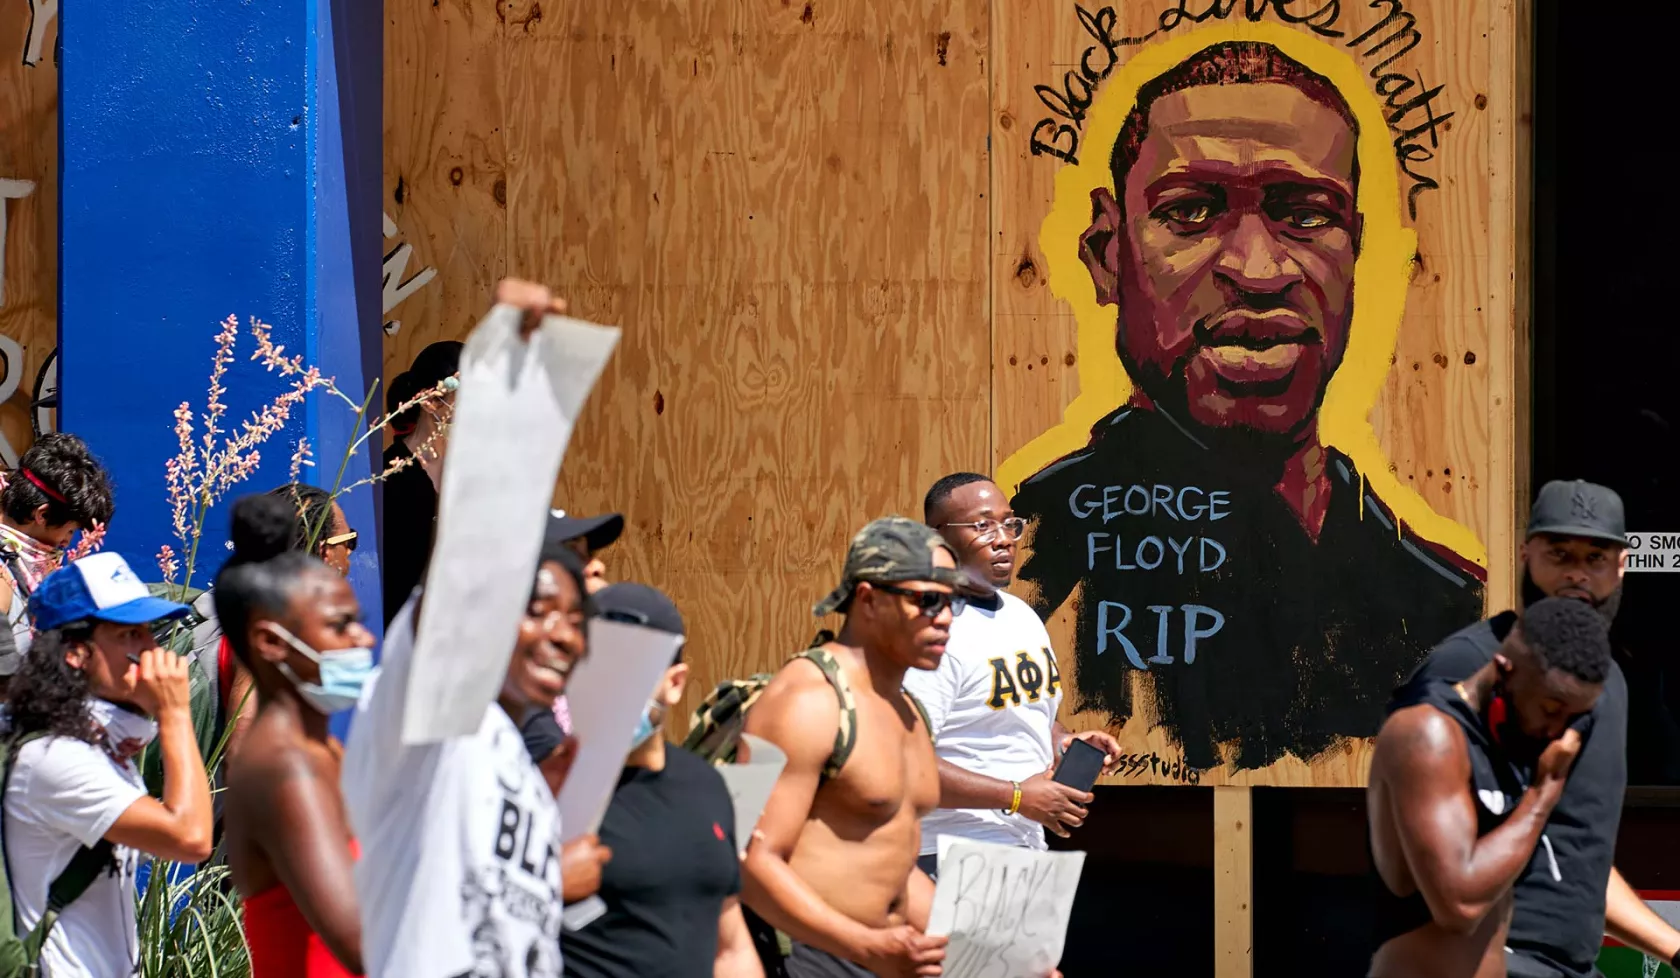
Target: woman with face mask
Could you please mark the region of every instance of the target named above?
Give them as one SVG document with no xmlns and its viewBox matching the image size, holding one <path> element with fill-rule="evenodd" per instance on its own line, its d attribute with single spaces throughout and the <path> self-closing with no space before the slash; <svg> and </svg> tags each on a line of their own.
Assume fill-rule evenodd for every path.
<svg viewBox="0 0 1680 978">
<path fill-rule="evenodd" d="M 233 653 L 251 676 L 256 690 L 255 716 L 227 770 L 226 839 L 233 880 L 243 897 L 253 978 L 337 978 L 362 972 L 361 931 L 353 871 L 357 853 L 339 787 L 342 748 L 327 730 L 330 715 L 353 706 L 373 669 L 373 635 L 361 624 L 361 609 L 345 577 L 313 555 L 290 549 L 297 531 L 297 511 L 288 500 L 270 495 L 241 498 L 231 516 L 234 555 L 218 576 L 214 591 L 216 612 Z"/>
</svg>

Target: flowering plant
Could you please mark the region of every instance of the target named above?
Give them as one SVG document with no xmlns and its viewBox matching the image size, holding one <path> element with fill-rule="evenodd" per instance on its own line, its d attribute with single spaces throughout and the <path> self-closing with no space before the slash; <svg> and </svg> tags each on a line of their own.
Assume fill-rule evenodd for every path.
<svg viewBox="0 0 1680 978">
<path fill-rule="evenodd" d="M 383 471 L 346 485 L 342 484 L 351 459 L 377 434 L 410 409 L 443 398 L 454 386 L 447 380 L 414 396 L 383 417 L 369 414 L 378 384 L 371 384 L 365 398 L 358 403 L 339 388 L 334 379 L 273 342 L 270 326 L 252 317 L 248 322 L 255 349 L 249 358 L 290 380 L 288 387 L 235 428 L 227 426 L 224 381 L 227 367 L 233 362 L 240 332 L 237 317 L 229 316 L 218 331 L 205 407 L 195 418 L 190 403 L 183 401 L 174 413 L 177 454 L 166 463 L 165 472 L 174 535 L 180 549 L 165 544 L 156 557 L 165 583 L 184 597 L 197 567 L 204 520 L 214 506 L 259 468 L 264 444 L 285 427 L 293 411 L 317 391 L 335 397 L 355 413 L 350 440 L 328 493 L 334 499 L 356 488 L 383 480 L 413 462 L 436 457 L 441 425 L 425 443 L 411 447 L 414 455 L 400 459 Z M 289 470 L 292 482 L 299 482 L 303 468 L 314 467 L 313 452 L 306 438 L 300 438 L 294 449 Z M 308 528 L 311 544 L 324 532 L 325 513 L 317 525 Z"/>
<path fill-rule="evenodd" d="M 199 557 L 204 522 L 211 509 L 258 469 L 267 440 L 284 429 L 293 411 L 317 393 L 334 397 L 355 412 L 350 441 L 327 493 L 333 499 L 361 486 L 381 481 L 407 466 L 433 458 L 441 451 L 445 425 L 437 426 L 432 436 L 385 470 L 343 485 L 350 461 L 379 432 L 413 408 L 441 399 L 456 386 L 448 380 L 407 400 L 382 417 L 369 414 L 377 383 L 359 403 L 344 393 L 333 379 L 273 342 L 270 327 L 254 317 L 248 322 L 255 349 L 250 358 L 290 381 L 282 392 L 234 428 L 227 419 L 225 375 L 236 354 L 240 331 L 237 317 L 229 316 L 216 335 L 206 406 L 197 415 L 185 401 L 173 412 L 178 451 L 164 466 L 175 541 L 162 547 L 156 557 L 167 590 L 175 600 L 185 601 Z M 244 939 L 240 906 L 232 896 L 225 851 L 219 846 L 208 862 L 194 869 L 158 859 L 150 865 L 147 880 L 138 897 L 137 922 L 142 950 L 141 973 L 146 978 L 188 978 L 203 974 L 250 978 L 249 952 Z M 205 766 L 214 788 L 233 726 L 246 702 L 231 706 L 221 739 L 207 753 Z M 299 482 L 305 468 L 314 467 L 313 450 L 305 437 L 299 439 L 290 458 L 290 481 Z M 323 512 L 315 525 L 308 527 L 309 550 L 324 531 L 330 512 Z M 166 639 L 173 648 L 190 644 L 179 625 Z M 83 545 L 97 547 L 104 528 L 97 525 L 92 533 L 83 533 Z"/>
</svg>

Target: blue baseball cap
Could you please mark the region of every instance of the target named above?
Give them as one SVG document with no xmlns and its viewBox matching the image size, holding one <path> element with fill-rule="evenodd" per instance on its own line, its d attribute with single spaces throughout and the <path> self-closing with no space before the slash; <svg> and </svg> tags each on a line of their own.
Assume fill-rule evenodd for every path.
<svg viewBox="0 0 1680 978">
<path fill-rule="evenodd" d="M 121 624 L 143 624 L 185 616 L 189 611 L 188 606 L 155 597 L 118 553 L 102 551 L 77 560 L 48 576 L 29 597 L 29 609 L 37 630 L 47 630 L 82 621 L 100 621 Z"/>
</svg>

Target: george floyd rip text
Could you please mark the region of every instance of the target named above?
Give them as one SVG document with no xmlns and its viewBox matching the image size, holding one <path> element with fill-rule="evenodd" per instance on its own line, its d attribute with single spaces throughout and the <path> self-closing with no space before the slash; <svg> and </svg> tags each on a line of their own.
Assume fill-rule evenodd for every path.
<svg viewBox="0 0 1680 978">
<path fill-rule="evenodd" d="M 1217 571 L 1228 559 L 1226 547 L 1208 533 L 1217 522 L 1231 515 L 1231 491 L 1156 484 L 1107 485 L 1081 484 L 1068 497 L 1068 509 L 1084 530 L 1087 572 L 1112 563 L 1113 570 L 1189 578 Z M 1121 651 L 1132 668 L 1148 671 L 1152 665 L 1195 664 L 1199 643 L 1221 632 L 1226 616 L 1218 610 L 1198 603 L 1152 604 L 1137 610 L 1127 603 L 1095 597 L 1097 626 L 1096 654 Z M 1183 526 L 1183 533 L 1127 533 L 1127 518 L 1144 518 L 1157 528 L 1162 518 Z"/>
<path fill-rule="evenodd" d="M 1382 100 L 1400 167 L 1410 181 L 1406 201 L 1411 218 L 1417 218 L 1417 196 L 1440 185 L 1418 169 L 1435 159 L 1441 133 L 1454 112 L 1438 112 L 1444 85 L 1429 85 L 1420 73 L 1396 71 L 1396 62 L 1423 42 L 1413 14 L 1406 10 L 1402 0 L 1371 0 L 1367 5 L 1377 19 L 1369 26 L 1343 25 L 1341 0 L 1176 0 L 1159 14 L 1154 29 L 1135 37 L 1120 34 L 1114 6 L 1104 6 L 1093 13 L 1077 3 L 1074 8 L 1081 26 L 1094 42 L 1079 57 L 1076 69 L 1065 72 L 1059 86 L 1040 84 L 1033 89 L 1050 113 L 1031 129 L 1029 148 L 1033 156 L 1045 155 L 1077 165 L 1084 123 L 1097 89 L 1121 64 L 1121 51 L 1183 28 L 1238 18 L 1258 23 L 1269 14 L 1283 23 L 1303 27 L 1321 37 L 1335 40 L 1365 63 L 1377 95 Z"/>
</svg>

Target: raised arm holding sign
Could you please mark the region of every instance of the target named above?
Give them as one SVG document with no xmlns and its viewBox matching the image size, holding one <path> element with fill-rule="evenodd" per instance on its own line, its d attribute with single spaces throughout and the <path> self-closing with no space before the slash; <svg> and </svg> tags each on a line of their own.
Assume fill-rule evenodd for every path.
<svg viewBox="0 0 1680 978">
<path fill-rule="evenodd" d="M 574 419 L 615 342 L 618 332 L 549 316 L 560 307 L 542 287 L 509 281 L 497 293 L 520 304 L 495 307 L 466 343 L 443 477 L 438 540 L 424 586 L 396 616 L 387 634 L 381 675 L 358 704 L 343 767 L 344 800 L 363 853 L 356 869 L 367 974 L 443 978 L 463 974 L 521 974 L 559 978 L 561 897 L 559 816 L 553 795 L 527 753 L 516 723 L 532 709 L 549 709 L 585 652 L 583 563 L 570 549 L 543 536 L 553 484 Z"/>
</svg>

